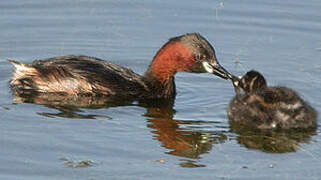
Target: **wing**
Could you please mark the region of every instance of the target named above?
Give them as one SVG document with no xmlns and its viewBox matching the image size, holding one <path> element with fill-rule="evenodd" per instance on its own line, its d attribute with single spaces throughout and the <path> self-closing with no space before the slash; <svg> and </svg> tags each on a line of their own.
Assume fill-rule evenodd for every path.
<svg viewBox="0 0 321 180">
<path fill-rule="evenodd" d="M 109 62 L 99 59 L 86 56 L 64 56 L 35 61 L 27 67 L 31 67 L 33 73 L 29 74 L 25 72 L 22 74 L 27 74 L 19 81 L 28 81 L 30 85 L 29 89 L 32 88 L 42 92 L 66 92 L 70 94 L 78 94 L 82 93 L 112 95 L 121 95 L 133 96 L 137 94 L 137 92 L 141 92 L 146 89 L 144 82 L 140 79 L 140 75 L 136 74 L 131 70 Z"/>
</svg>

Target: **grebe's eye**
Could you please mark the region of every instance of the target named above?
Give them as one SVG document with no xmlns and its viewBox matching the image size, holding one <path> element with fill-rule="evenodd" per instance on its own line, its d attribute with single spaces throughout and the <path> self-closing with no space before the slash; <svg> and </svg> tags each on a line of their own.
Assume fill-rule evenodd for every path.
<svg viewBox="0 0 321 180">
<path fill-rule="evenodd" d="M 202 60 L 201 55 L 202 54 L 197 54 L 196 57 L 197 60 Z"/>
<path fill-rule="evenodd" d="M 197 60 L 206 60 L 207 58 L 207 56 L 203 54 L 197 54 L 196 57 Z"/>
</svg>

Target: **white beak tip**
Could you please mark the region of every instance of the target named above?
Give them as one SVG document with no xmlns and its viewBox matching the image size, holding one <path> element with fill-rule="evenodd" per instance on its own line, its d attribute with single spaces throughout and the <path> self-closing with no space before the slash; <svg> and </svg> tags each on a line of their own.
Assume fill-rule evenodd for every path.
<svg viewBox="0 0 321 180">
<path fill-rule="evenodd" d="M 206 71 L 207 72 L 209 73 L 213 73 L 214 71 L 213 67 L 207 62 L 205 61 L 203 61 L 202 64 L 204 68 Z"/>
</svg>

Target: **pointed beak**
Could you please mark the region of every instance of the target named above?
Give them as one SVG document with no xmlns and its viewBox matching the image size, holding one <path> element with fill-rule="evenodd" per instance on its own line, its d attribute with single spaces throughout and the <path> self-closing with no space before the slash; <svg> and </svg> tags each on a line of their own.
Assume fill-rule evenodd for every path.
<svg viewBox="0 0 321 180">
<path fill-rule="evenodd" d="M 234 87 L 240 87 L 241 85 L 240 79 L 242 78 L 238 77 L 235 76 L 233 74 L 231 79 Z"/>
<path fill-rule="evenodd" d="M 233 79 L 233 76 L 225 69 L 219 64 L 217 62 L 211 63 L 205 61 L 204 60 L 203 65 L 206 71 L 210 73 L 218 76 L 224 79 Z"/>
</svg>

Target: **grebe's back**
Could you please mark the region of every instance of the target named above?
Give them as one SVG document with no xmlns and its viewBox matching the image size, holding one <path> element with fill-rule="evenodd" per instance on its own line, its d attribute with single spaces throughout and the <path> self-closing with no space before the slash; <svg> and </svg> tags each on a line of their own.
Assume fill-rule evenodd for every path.
<svg viewBox="0 0 321 180">
<path fill-rule="evenodd" d="M 9 61 L 16 67 L 11 81 L 10 82 L 11 87 L 16 91 L 21 91 L 28 90 L 37 92 L 48 93 L 86 94 L 96 95 L 100 94 L 105 95 L 132 96 L 136 96 L 141 92 L 147 90 L 145 83 L 141 80 L 140 76 L 131 70 L 115 64 L 96 58 L 85 56 L 79 56 L 71 55 L 69 56 L 64 56 L 51 58 L 43 60 L 37 60 L 30 64 L 25 64 L 10 60 Z"/>
</svg>

